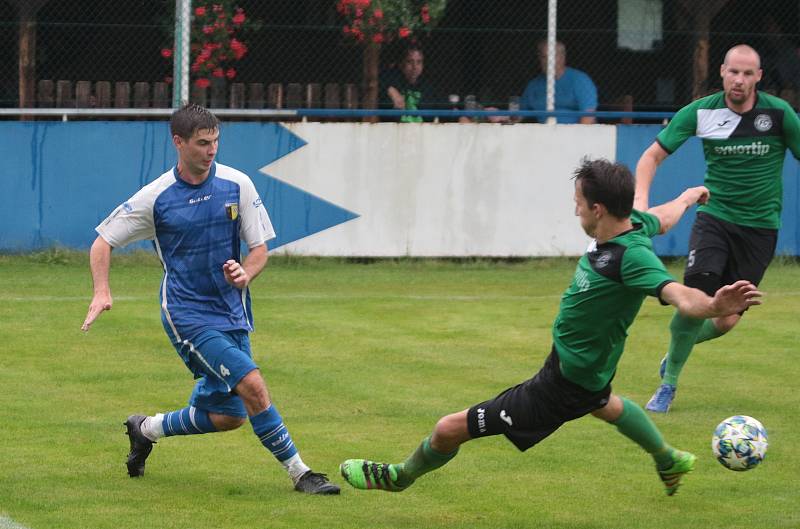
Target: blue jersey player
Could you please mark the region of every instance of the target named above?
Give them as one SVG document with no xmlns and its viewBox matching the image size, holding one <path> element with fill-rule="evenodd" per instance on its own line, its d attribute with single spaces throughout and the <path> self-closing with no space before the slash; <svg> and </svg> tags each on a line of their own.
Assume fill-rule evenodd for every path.
<svg viewBox="0 0 800 529">
<path fill-rule="evenodd" d="M 115 210 L 95 229 L 99 234 L 90 251 L 90 263 L 95 292 L 82 328 L 86 332 L 98 316 L 113 306 L 109 278 L 111 250 L 139 240 L 152 240 L 165 272 L 159 291 L 163 327 L 181 358 L 198 381 L 186 408 L 152 416 L 132 415 L 125 422 L 130 443 L 127 467 L 130 477 L 141 477 L 154 443 L 162 437 L 199 434 L 238 429 L 248 418 L 260 442 L 283 464 L 298 491 L 313 494 L 338 494 L 340 488 L 304 464 L 251 356 L 249 334 L 253 327 L 248 286 L 268 262 L 266 242 L 275 237 L 271 222 L 249 176 L 214 161 L 219 140 L 219 121 L 205 108 L 190 103 L 172 114 L 170 126 L 178 157 L 177 165 L 137 192 Z M 242 240 L 250 251 L 242 261 L 239 250 Z"/>
</svg>

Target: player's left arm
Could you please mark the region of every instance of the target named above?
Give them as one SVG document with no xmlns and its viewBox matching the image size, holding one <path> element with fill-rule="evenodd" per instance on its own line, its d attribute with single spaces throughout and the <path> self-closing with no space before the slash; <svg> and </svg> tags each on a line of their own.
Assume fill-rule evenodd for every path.
<svg viewBox="0 0 800 529">
<path fill-rule="evenodd" d="M 676 282 L 669 283 L 661 289 L 660 297 L 663 301 L 676 307 L 679 312 L 684 316 L 701 319 L 717 317 L 740 313 L 751 306 L 761 304 L 760 298 L 762 294 L 755 285 L 745 280 L 740 280 L 730 285 L 722 286 L 712 298 L 698 289 L 691 288 Z"/>
<path fill-rule="evenodd" d="M 787 108 L 784 113 L 783 128 L 784 138 L 787 146 L 791 151 L 796 160 L 800 160 L 800 118 L 794 110 L 787 103 Z"/>
<path fill-rule="evenodd" d="M 241 264 L 232 259 L 223 264 L 223 271 L 226 281 L 236 288 L 243 289 L 249 285 L 261 272 L 266 265 L 268 258 L 268 253 L 266 243 L 251 248 L 248 254 Z"/>
<path fill-rule="evenodd" d="M 648 209 L 647 212 L 657 217 L 660 222 L 659 234 L 664 234 L 677 224 L 680 219 L 687 210 L 695 204 L 704 204 L 708 201 L 710 194 L 708 190 L 705 186 L 696 186 L 698 187 L 689 188 L 676 198 L 666 203 Z"/>
<path fill-rule="evenodd" d="M 580 110 L 585 111 L 596 111 L 598 104 L 597 88 L 587 73 L 578 80 L 577 87 L 577 97 Z M 583 116 L 578 120 L 582 124 L 593 124 L 597 121 L 594 116 Z"/>
</svg>

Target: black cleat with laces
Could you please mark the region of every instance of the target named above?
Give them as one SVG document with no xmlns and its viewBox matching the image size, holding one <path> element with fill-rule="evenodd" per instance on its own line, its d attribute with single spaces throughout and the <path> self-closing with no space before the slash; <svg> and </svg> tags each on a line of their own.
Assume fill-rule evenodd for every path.
<svg viewBox="0 0 800 529">
<path fill-rule="evenodd" d="M 336 485 L 330 482 L 325 474 L 313 472 L 309 470 L 299 478 L 294 487 L 296 491 L 309 494 L 332 495 L 338 495 L 341 489 Z"/>
<path fill-rule="evenodd" d="M 126 465 L 130 477 L 140 477 L 144 475 L 145 465 L 146 460 L 152 450 L 154 442 L 149 440 L 141 431 L 141 426 L 146 417 L 142 415 L 133 415 L 128 417 L 124 424 L 127 429 L 126 434 L 128 435 L 130 443 L 130 451 L 127 457 Z"/>
</svg>

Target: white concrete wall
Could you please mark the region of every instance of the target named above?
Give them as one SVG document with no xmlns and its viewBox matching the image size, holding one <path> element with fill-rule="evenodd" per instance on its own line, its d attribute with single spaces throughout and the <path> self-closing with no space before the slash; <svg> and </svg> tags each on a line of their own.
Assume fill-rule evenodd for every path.
<svg viewBox="0 0 800 529">
<path fill-rule="evenodd" d="M 584 156 L 615 159 L 616 133 L 615 126 L 462 124 L 432 124 L 293 123 L 285 126 L 309 143 L 261 171 L 361 215 L 357 218 L 278 249 L 292 254 L 352 256 L 533 256 L 578 255 L 584 252 L 588 241 L 574 216 L 572 173 Z"/>
</svg>

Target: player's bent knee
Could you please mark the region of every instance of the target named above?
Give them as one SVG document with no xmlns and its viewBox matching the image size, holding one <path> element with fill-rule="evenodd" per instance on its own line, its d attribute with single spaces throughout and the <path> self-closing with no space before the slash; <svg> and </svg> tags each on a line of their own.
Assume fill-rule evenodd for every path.
<svg viewBox="0 0 800 529">
<path fill-rule="evenodd" d="M 470 439 L 469 431 L 467 425 L 466 416 L 466 412 L 458 412 L 460 413 L 451 414 L 441 418 L 436 424 L 433 435 L 438 440 L 449 446 L 455 445 L 456 447 L 460 444 Z"/>
<path fill-rule="evenodd" d="M 242 399 L 249 414 L 253 415 L 266 409 L 270 403 L 269 395 L 265 384 L 258 369 L 254 369 L 247 374 L 235 387 L 236 394 Z"/>
<path fill-rule="evenodd" d="M 209 416 L 212 422 L 218 431 L 227 431 L 234 430 L 242 426 L 246 422 L 246 418 L 219 414 L 214 413 L 210 413 Z"/>
</svg>

